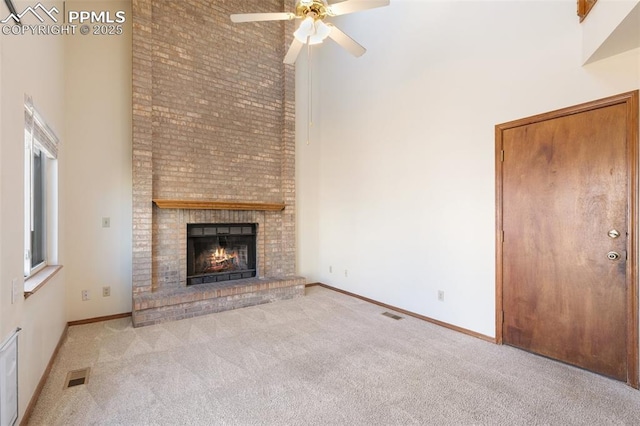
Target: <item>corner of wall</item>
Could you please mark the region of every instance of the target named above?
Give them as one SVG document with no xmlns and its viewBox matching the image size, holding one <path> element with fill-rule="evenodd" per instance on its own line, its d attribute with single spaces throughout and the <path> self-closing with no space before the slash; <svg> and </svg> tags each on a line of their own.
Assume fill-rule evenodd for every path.
<svg viewBox="0 0 640 426">
<path fill-rule="evenodd" d="M 640 47 L 640 0 L 599 0 L 582 24 L 583 38 L 582 55 L 583 65 L 610 57 L 629 50 Z"/>
</svg>

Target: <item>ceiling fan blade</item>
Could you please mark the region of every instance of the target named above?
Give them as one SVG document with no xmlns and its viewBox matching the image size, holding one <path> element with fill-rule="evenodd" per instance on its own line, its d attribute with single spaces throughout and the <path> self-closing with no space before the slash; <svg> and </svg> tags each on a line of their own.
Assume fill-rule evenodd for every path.
<svg viewBox="0 0 640 426">
<path fill-rule="evenodd" d="M 295 14 L 291 13 L 249 13 L 247 14 L 234 14 L 230 15 L 231 21 L 235 23 L 252 22 L 268 21 L 289 20 L 295 19 Z"/>
<path fill-rule="evenodd" d="M 294 38 L 286 55 L 283 61 L 286 64 L 294 64 L 301 50 L 305 43 L 300 42 L 298 39 Z"/>
<path fill-rule="evenodd" d="M 337 16 L 356 12 L 364 10 L 372 9 L 387 6 L 390 4 L 390 0 L 346 0 L 346 1 L 330 5 L 327 10 L 329 15 L 333 16 Z"/>
<path fill-rule="evenodd" d="M 333 25 L 330 25 L 332 31 L 329 33 L 329 37 L 346 50 L 354 56 L 359 57 L 363 55 L 366 51 L 366 49 L 355 41 L 350 37 Z"/>
</svg>

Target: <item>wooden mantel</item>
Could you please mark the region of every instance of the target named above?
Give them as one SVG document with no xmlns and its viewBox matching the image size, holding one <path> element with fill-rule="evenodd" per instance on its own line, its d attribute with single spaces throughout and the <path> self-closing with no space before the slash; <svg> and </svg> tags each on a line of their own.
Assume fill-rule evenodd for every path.
<svg viewBox="0 0 640 426">
<path fill-rule="evenodd" d="M 159 209 L 188 209 L 211 210 L 225 210 L 278 211 L 282 211 L 285 207 L 285 203 L 253 203 L 245 202 L 223 201 L 182 200 L 153 199 L 153 201 Z"/>
<path fill-rule="evenodd" d="M 580 22 L 581 22 L 585 19 L 587 15 L 591 10 L 597 1 L 598 0 L 578 0 L 578 8 L 577 13 L 579 17 Z"/>
</svg>

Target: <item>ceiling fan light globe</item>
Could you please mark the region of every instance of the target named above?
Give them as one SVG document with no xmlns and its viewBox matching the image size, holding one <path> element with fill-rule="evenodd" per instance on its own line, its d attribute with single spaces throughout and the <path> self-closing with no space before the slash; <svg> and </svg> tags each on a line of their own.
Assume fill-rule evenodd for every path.
<svg viewBox="0 0 640 426">
<path fill-rule="evenodd" d="M 324 40 L 328 37 L 331 32 L 331 27 L 320 20 L 318 20 L 315 24 L 315 33 L 313 37 L 312 35 L 312 39 L 316 37 L 320 39 L 320 42 Z"/>
<path fill-rule="evenodd" d="M 306 44 L 308 38 L 316 33 L 316 29 L 314 23 L 314 19 L 311 17 L 307 17 L 300 25 L 297 30 L 293 33 L 294 37 L 299 41 Z"/>
</svg>

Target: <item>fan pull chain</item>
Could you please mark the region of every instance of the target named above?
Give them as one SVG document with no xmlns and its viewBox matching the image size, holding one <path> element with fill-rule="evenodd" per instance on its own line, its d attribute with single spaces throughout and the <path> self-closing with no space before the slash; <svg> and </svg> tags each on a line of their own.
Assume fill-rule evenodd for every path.
<svg viewBox="0 0 640 426">
<path fill-rule="evenodd" d="M 307 42 L 307 53 L 308 59 L 307 63 L 308 71 L 308 115 L 307 138 L 307 145 L 310 145 L 311 132 L 311 128 L 313 127 L 313 109 L 312 95 L 313 91 L 312 86 L 312 62 L 311 45 Z"/>
</svg>

